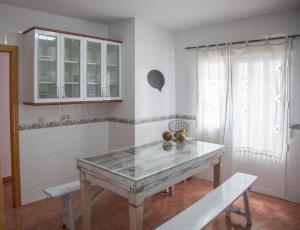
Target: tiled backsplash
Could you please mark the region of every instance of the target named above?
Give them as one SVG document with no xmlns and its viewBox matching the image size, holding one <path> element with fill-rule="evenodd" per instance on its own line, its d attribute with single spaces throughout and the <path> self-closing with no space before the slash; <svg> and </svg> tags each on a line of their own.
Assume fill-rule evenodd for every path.
<svg viewBox="0 0 300 230">
<path fill-rule="evenodd" d="M 76 165 L 76 158 L 91 155 L 102 153 L 108 151 L 108 126 L 107 122 L 101 122 L 92 124 L 65 126 L 59 127 L 53 127 L 45 129 L 37 129 L 25 130 L 20 132 L 20 165 L 22 204 L 33 202 L 47 197 L 43 191 L 46 188 L 72 181 L 78 179 L 78 171 Z"/>
<path fill-rule="evenodd" d="M 132 119 L 120 118 L 112 117 L 94 118 L 80 119 L 74 120 L 60 121 L 56 121 L 41 123 L 26 124 L 22 124 L 18 127 L 20 131 L 24 130 L 28 130 L 46 128 L 65 126 L 94 123 L 103 122 L 105 121 L 122 123 L 126 124 L 135 125 L 153 122 L 163 121 L 167 120 L 176 119 L 195 120 L 195 116 L 185 115 L 168 115 L 170 116 L 153 117 L 149 118 L 137 119 L 136 120 Z"/>
</svg>

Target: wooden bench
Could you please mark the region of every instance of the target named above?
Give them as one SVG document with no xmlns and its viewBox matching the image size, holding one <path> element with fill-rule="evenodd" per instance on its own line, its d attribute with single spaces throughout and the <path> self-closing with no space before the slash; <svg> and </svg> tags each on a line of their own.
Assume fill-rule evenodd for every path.
<svg viewBox="0 0 300 230">
<path fill-rule="evenodd" d="M 75 229 L 75 220 L 81 215 L 81 211 L 79 210 L 74 210 L 72 203 L 72 198 L 75 193 L 80 191 L 80 182 L 81 181 L 77 180 L 72 182 L 53 187 L 45 189 L 44 191 L 48 196 L 53 197 L 60 197 L 62 198 L 61 209 L 61 216 L 62 226 L 70 229 L 73 230 Z M 102 195 L 105 190 L 101 188 L 99 189 L 91 199 L 91 203 L 93 203 Z"/>
<path fill-rule="evenodd" d="M 230 217 L 230 213 L 233 212 L 245 216 L 247 221 L 247 224 L 252 225 L 249 206 L 248 197 L 248 191 L 250 187 L 258 177 L 252 175 L 241 173 L 236 173 L 218 187 L 203 198 L 184 210 L 168 221 L 157 228 L 157 230 L 198 230 L 202 229 L 215 219 L 216 217 L 224 211 L 226 211 L 226 217 Z M 238 199 L 242 194 L 244 201 L 244 206 L 245 210 L 241 210 L 237 208 L 233 207 L 234 201 Z"/>
</svg>

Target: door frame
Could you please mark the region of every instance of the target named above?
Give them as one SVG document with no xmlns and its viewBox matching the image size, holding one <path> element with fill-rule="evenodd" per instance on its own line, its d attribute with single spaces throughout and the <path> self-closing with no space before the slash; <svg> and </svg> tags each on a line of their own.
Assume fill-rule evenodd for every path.
<svg viewBox="0 0 300 230">
<path fill-rule="evenodd" d="M 19 125 L 18 106 L 19 102 L 18 95 L 18 91 L 19 86 L 18 81 L 18 47 L 9 45 L 0 45 L 0 52 L 9 53 L 9 97 L 10 103 L 9 101 L 10 107 L 10 131 L 11 161 L 12 179 L 13 207 L 15 208 L 21 206 L 21 199 L 20 178 L 20 168 L 19 145 Z M 1 209 L 5 207 L 0 204 Z M 0 212 L 4 213 L 4 210 L 0 210 Z M 4 194 L 0 194 L 0 199 L 2 195 Z M 1 190 L 0 193 L 4 193 Z M 1 202 L 3 202 L 3 198 Z M 1 227 L 1 220 L 0 225 Z"/>
</svg>

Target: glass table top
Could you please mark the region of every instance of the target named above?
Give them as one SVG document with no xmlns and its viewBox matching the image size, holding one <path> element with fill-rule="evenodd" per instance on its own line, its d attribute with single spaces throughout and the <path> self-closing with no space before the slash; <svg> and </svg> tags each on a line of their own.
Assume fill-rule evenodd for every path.
<svg viewBox="0 0 300 230">
<path fill-rule="evenodd" d="M 180 144 L 159 141 L 136 147 L 132 147 L 107 153 L 97 155 L 78 159 L 76 160 L 82 161 L 118 175 L 137 181 L 156 174 L 163 171 L 203 156 L 220 149 L 224 146 L 221 145 L 193 140 Z"/>
</svg>

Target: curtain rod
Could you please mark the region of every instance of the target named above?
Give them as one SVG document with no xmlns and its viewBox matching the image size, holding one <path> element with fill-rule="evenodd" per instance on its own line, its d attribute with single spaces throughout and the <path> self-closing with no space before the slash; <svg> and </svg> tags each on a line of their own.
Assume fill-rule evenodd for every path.
<svg viewBox="0 0 300 230">
<path fill-rule="evenodd" d="M 185 50 L 189 50 L 193 49 L 209 47 L 220 46 L 232 44 L 240 44 L 250 42 L 250 43 L 254 42 L 258 42 L 268 40 L 273 40 L 287 38 L 287 37 L 289 38 L 293 38 L 293 39 L 297 37 L 300 37 L 300 34 L 294 34 L 296 35 L 283 36 L 273 37 L 265 39 L 258 39 L 245 41 L 241 41 L 228 43 L 212 44 L 208 45 L 203 45 L 190 47 L 186 47 Z"/>
</svg>

